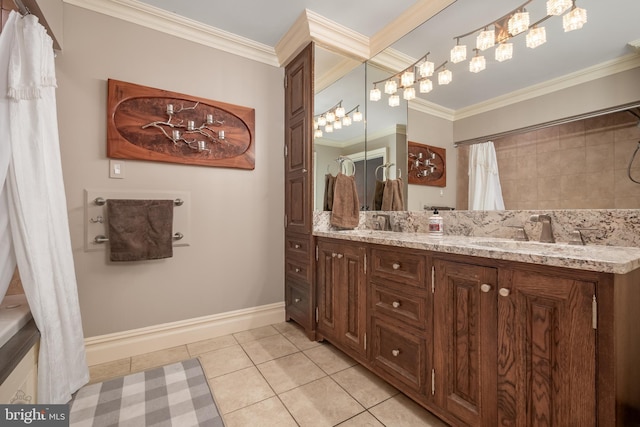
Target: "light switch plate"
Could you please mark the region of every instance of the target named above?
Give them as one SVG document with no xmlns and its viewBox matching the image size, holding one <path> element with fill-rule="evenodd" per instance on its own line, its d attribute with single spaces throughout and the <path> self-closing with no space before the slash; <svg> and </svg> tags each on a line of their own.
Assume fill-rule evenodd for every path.
<svg viewBox="0 0 640 427">
<path fill-rule="evenodd" d="M 124 161 L 120 160 L 110 159 L 109 164 L 109 177 L 116 179 L 123 179 L 125 176 L 125 167 Z"/>
</svg>

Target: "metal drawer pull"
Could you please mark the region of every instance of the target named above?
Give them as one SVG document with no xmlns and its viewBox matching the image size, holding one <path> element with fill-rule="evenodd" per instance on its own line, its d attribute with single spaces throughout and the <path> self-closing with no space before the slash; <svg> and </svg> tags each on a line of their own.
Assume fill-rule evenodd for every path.
<svg viewBox="0 0 640 427">
<path fill-rule="evenodd" d="M 400 354 L 400 350 L 397 349 L 393 349 L 391 352 L 394 357 L 396 357 Z"/>
<path fill-rule="evenodd" d="M 337 256 L 337 258 L 341 259 L 342 257 L 343 259 L 343 254 L 338 253 Z"/>
<path fill-rule="evenodd" d="M 294 303 L 297 303 L 301 301 L 301 299 L 299 298 L 295 298 L 294 301 Z"/>
<path fill-rule="evenodd" d="M 499 290 L 499 294 L 504 297 L 506 297 L 510 295 L 510 290 L 507 288 L 502 288 Z"/>
<path fill-rule="evenodd" d="M 302 270 L 299 268 L 295 268 L 295 272 L 298 273 Z"/>
<path fill-rule="evenodd" d="M 492 286 L 488 284 L 483 284 L 480 286 L 480 290 L 485 293 L 488 293 L 492 288 Z"/>
<path fill-rule="evenodd" d="M 400 303 L 399 301 L 393 301 L 392 304 L 393 308 L 399 308 L 401 304 Z"/>
<path fill-rule="evenodd" d="M 395 270 L 401 269 L 399 268 L 401 267 L 400 263 L 396 263 L 398 262 L 394 263 L 393 262 L 392 268 Z"/>
<path fill-rule="evenodd" d="M 337 253 L 332 253 L 332 257 L 335 258 L 337 255 Z"/>
<path fill-rule="evenodd" d="M 294 247 L 296 249 L 298 249 L 302 246 L 299 244 L 295 244 Z"/>
</svg>

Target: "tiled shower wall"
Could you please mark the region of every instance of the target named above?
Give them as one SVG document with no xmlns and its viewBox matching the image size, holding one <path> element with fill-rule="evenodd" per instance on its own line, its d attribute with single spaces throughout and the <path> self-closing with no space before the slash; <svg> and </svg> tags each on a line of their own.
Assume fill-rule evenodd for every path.
<svg viewBox="0 0 640 427">
<path fill-rule="evenodd" d="M 506 209 L 524 210 L 537 209 L 640 209 L 640 184 L 633 183 L 627 176 L 627 167 L 633 153 L 640 141 L 640 128 L 636 126 L 639 120 L 627 112 L 619 112 L 524 133 L 516 134 L 493 140 L 495 146 L 504 201 Z M 469 146 L 458 147 L 458 170 L 457 209 L 468 209 L 468 168 Z M 632 176 L 640 182 L 640 151 L 633 164 Z"/>
</svg>

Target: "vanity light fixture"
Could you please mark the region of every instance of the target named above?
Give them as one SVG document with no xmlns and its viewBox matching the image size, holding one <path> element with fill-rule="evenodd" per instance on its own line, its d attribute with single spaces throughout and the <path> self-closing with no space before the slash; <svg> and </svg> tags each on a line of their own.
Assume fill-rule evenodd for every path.
<svg viewBox="0 0 640 427">
<path fill-rule="evenodd" d="M 545 43 L 546 43 L 546 32 L 545 27 L 537 27 L 533 26 L 529 31 L 526 37 L 526 46 L 533 49 Z"/>
<path fill-rule="evenodd" d="M 315 116 L 313 123 L 314 129 L 314 138 L 319 138 L 323 136 L 322 127 L 325 133 L 331 133 L 336 130 L 342 129 L 343 127 L 350 126 L 353 122 L 362 121 L 362 113 L 359 112 L 359 105 L 348 111 L 342 106 L 343 100 L 340 100 L 337 104 L 333 106 L 326 111 L 320 114 Z"/>
<path fill-rule="evenodd" d="M 565 32 L 581 29 L 587 21 L 587 13 L 585 9 L 577 7 L 575 4 L 575 0 L 573 0 L 572 8 L 571 11 L 563 16 L 563 27 Z"/>
</svg>

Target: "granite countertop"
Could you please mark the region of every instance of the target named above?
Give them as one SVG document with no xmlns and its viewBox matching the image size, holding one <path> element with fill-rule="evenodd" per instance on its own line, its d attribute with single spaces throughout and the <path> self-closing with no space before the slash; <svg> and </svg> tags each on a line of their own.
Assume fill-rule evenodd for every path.
<svg viewBox="0 0 640 427">
<path fill-rule="evenodd" d="M 415 233 L 368 230 L 323 231 L 317 230 L 312 234 L 319 237 L 324 237 L 407 248 L 433 251 L 536 264 L 616 274 L 625 274 L 640 267 L 640 248 L 596 245 L 571 245 L 564 243 L 547 244 L 533 241 L 521 242 L 512 240 L 484 237 L 452 236 L 435 237 L 425 233 Z"/>
</svg>

